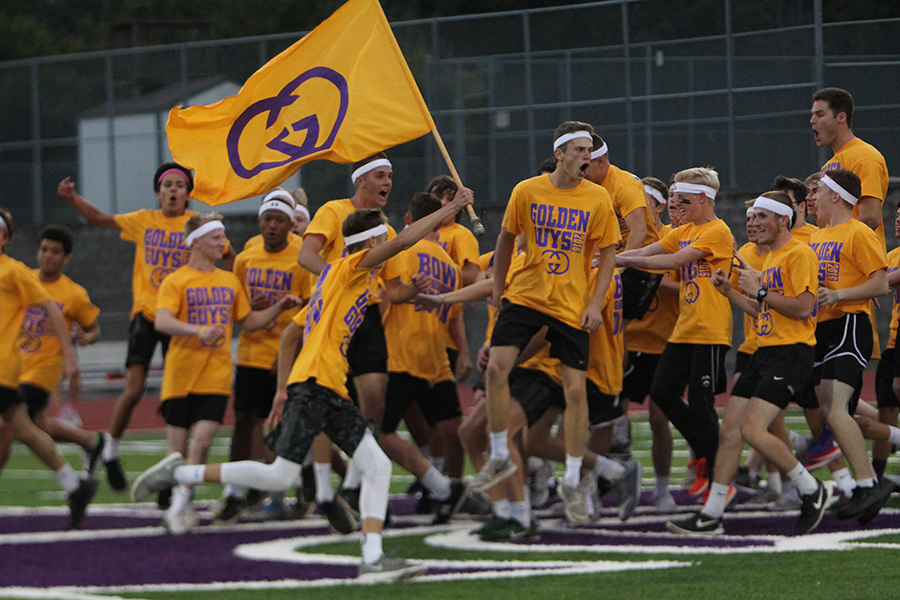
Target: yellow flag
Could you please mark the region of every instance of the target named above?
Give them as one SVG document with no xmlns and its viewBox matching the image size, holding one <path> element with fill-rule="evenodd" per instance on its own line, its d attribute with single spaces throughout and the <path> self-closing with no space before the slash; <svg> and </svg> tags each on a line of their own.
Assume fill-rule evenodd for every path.
<svg viewBox="0 0 900 600">
<path fill-rule="evenodd" d="M 166 131 L 175 161 L 195 171 L 195 186 L 192 196 L 213 206 L 263 193 L 283 182 L 307 162 L 320 159 L 348 164 L 429 133 L 435 126 L 419 90 L 377 0 L 350 0 L 305 37 L 271 60 L 248 79 L 238 94 L 210 106 L 176 107 L 170 111 Z"/>
</svg>

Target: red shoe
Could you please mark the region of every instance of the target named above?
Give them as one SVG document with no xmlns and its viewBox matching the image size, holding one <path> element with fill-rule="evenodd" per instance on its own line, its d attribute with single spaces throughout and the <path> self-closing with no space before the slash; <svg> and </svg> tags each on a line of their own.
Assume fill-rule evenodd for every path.
<svg viewBox="0 0 900 600">
<path fill-rule="evenodd" d="M 696 477 L 694 482 L 691 486 L 688 491 L 689 494 L 696 496 L 706 491 L 709 485 L 709 476 L 707 466 L 707 460 L 704 458 L 698 458 L 696 466 Z"/>
</svg>

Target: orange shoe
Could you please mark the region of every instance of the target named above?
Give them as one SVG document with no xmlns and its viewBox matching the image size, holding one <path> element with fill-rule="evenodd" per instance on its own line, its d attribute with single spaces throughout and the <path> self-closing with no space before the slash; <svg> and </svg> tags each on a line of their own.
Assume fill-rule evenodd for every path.
<svg viewBox="0 0 900 600">
<path fill-rule="evenodd" d="M 698 458 L 696 466 L 696 477 L 688 492 L 690 494 L 696 496 L 706 491 L 709 485 L 709 476 L 707 466 L 707 460 L 704 458 Z"/>
</svg>

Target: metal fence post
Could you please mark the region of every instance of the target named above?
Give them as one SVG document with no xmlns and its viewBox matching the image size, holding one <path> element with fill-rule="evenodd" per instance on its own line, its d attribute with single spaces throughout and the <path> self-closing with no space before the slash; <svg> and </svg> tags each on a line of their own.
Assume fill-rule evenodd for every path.
<svg viewBox="0 0 900 600">
<path fill-rule="evenodd" d="M 35 222 L 43 222 L 44 218 L 42 191 L 43 167 L 42 162 L 40 116 L 40 106 L 38 72 L 38 66 L 36 62 L 32 62 L 29 67 L 31 100 L 32 166 L 32 212 Z"/>
<path fill-rule="evenodd" d="M 727 109 L 728 118 L 727 127 L 728 156 L 729 174 L 729 187 L 736 187 L 736 156 L 734 118 L 734 44 L 732 26 L 732 0 L 725 0 L 726 49 Z"/>
<path fill-rule="evenodd" d="M 633 137 L 634 137 L 634 131 L 632 97 L 632 84 L 630 56 L 630 39 L 628 13 L 628 2 L 622 2 L 621 7 L 621 19 L 623 54 L 625 86 L 625 101 L 626 135 L 627 167 L 629 171 L 635 172 L 635 157 Z"/>
<path fill-rule="evenodd" d="M 537 161 L 535 131 L 533 82 L 530 28 L 529 12 L 522 12 L 522 19 L 525 68 L 525 95 L 528 138 L 529 164 L 532 170 L 536 167 Z"/>
</svg>

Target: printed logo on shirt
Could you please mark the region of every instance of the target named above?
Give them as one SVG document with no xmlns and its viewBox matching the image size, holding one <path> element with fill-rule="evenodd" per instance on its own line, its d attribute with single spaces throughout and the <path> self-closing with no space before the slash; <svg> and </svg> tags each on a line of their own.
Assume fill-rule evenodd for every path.
<svg viewBox="0 0 900 600">
<path fill-rule="evenodd" d="M 429 277 L 430 286 L 426 293 L 432 295 L 446 293 L 456 289 L 458 272 L 455 266 L 449 264 L 427 253 L 419 252 L 417 256 L 419 262 L 418 273 Z M 428 311 L 438 317 L 441 323 L 447 323 L 451 305 L 443 305 Z"/>
<path fill-rule="evenodd" d="M 771 293 L 783 294 L 784 290 L 781 266 L 774 266 L 762 272 L 761 281 L 761 286 L 766 289 Z M 756 322 L 758 336 L 769 336 L 773 331 L 773 318 L 771 306 L 766 302 L 759 303 L 759 315 Z"/>
<path fill-rule="evenodd" d="M 30 306 L 26 308 L 19 334 L 19 346 L 22 351 L 29 353 L 35 353 L 39 351 L 42 345 L 42 337 L 52 335 L 49 326 L 47 316 L 43 309 L 38 306 Z M 64 307 L 64 303 L 55 302 L 62 313 Z"/>
<path fill-rule="evenodd" d="M 534 227 L 535 243 L 540 247 L 570 252 L 582 252 L 589 222 L 591 216 L 590 212 L 575 208 L 569 208 L 533 203 L 530 209 L 530 214 Z"/>
<path fill-rule="evenodd" d="M 251 299 L 265 295 L 273 304 L 279 301 L 283 296 L 291 291 L 294 273 L 277 269 L 265 268 L 247 268 L 245 276 Z M 277 327 L 277 320 L 273 320 L 263 330 L 272 331 Z"/>
<path fill-rule="evenodd" d="M 549 274 L 561 275 L 567 272 L 569 268 L 569 259 L 567 254 L 561 251 L 549 250 L 545 250 L 542 255 L 547 266 L 546 269 Z"/>
<path fill-rule="evenodd" d="M 840 267 L 841 253 L 844 243 L 839 241 L 832 241 L 828 242 L 818 242 L 810 245 L 817 256 L 819 264 L 818 282 L 838 282 L 840 274 Z"/>
<path fill-rule="evenodd" d="M 613 335 L 617 335 L 621 333 L 623 329 L 623 321 L 622 317 L 623 311 L 623 287 L 621 277 L 619 273 L 615 271 L 614 276 L 615 293 L 614 291 L 614 314 L 613 312 L 614 320 Z"/>
<path fill-rule="evenodd" d="M 209 287 L 197 287 L 187 288 L 185 294 L 187 305 L 187 323 L 205 326 L 214 326 L 218 325 L 227 326 L 231 324 L 233 319 L 232 312 L 235 290 L 225 286 L 213 286 Z M 225 337 L 213 343 L 202 341 L 203 345 L 207 347 L 219 347 L 225 344 Z"/>
<path fill-rule="evenodd" d="M 156 228 L 148 228 L 144 234 L 144 263 L 155 268 L 151 274 L 151 284 L 157 289 L 162 281 L 169 273 L 187 263 L 189 258 L 189 250 L 184 244 L 184 232 L 172 232 Z"/>
</svg>

